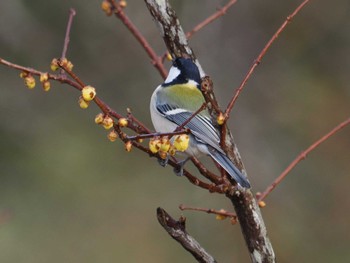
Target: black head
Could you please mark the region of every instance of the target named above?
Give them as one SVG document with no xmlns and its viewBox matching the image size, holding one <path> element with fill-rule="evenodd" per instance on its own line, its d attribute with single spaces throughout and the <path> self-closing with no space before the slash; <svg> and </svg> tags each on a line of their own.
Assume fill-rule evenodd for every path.
<svg viewBox="0 0 350 263">
<path fill-rule="evenodd" d="M 185 58 L 179 57 L 181 58 L 177 58 L 173 61 L 173 65 L 166 80 L 163 85 L 167 86 L 175 84 L 181 84 L 186 83 L 190 80 L 194 81 L 200 85 L 201 81 L 199 70 L 195 63 L 189 58 Z"/>
</svg>

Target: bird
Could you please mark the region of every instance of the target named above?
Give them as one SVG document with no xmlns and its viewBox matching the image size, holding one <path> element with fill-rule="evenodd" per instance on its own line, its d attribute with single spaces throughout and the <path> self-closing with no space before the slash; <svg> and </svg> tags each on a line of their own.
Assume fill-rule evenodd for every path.
<svg viewBox="0 0 350 263">
<path fill-rule="evenodd" d="M 189 147 L 184 151 L 189 157 L 180 163 L 181 167 L 181 171 L 183 171 L 183 167 L 187 160 L 193 156 L 198 157 L 205 155 L 209 156 L 217 162 L 237 184 L 244 188 L 251 188 L 250 184 L 248 180 L 229 158 L 220 146 L 220 133 L 213 123 L 209 112 L 206 108 L 193 116 L 192 115 L 201 108 L 205 100 L 204 96 L 201 90 L 201 79 L 199 70 L 197 66 L 191 58 L 177 57 L 173 61 L 167 77 L 164 82 L 155 89 L 151 97 L 150 104 L 150 113 L 153 125 L 156 131 L 162 133 L 170 133 L 174 131 L 187 120 L 188 124 L 184 125 L 184 129 L 190 129 L 189 140 Z"/>
</svg>

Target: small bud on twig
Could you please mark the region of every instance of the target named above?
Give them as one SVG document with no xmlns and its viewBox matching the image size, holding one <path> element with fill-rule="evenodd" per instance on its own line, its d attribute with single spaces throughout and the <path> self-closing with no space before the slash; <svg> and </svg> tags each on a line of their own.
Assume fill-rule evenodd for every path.
<svg viewBox="0 0 350 263">
<path fill-rule="evenodd" d="M 85 101 L 90 101 L 94 99 L 96 95 L 96 91 L 94 87 L 90 86 L 85 86 L 82 90 L 82 96 Z"/>
<path fill-rule="evenodd" d="M 155 153 L 159 152 L 160 148 L 160 140 L 157 138 L 152 138 L 151 140 L 150 138 L 149 144 L 149 148 L 151 152 L 155 154 Z"/>
<path fill-rule="evenodd" d="M 90 102 L 85 100 L 84 100 L 82 96 L 80 96 L 78 100 L 78 101 L 80 108 L 84 109 L 88 108 Z"/>
<path fill-rule="evenodd" d="M 225 121 L 225 118 L 223 113 L 221 111 L 217 118 L 217 122 L 219 125 L 223 125 Z"/>
<path fill-rule="evenodd" d="M 48 80 L 48 73 L 43 73 L 41 74 L 40 75 L 40 82 L 42 82 L 42 83 Z"/>
<path fill-rule="evenodd" d="M 100 113 L 95 116 L 95 120 L 94 120 L 96 124 L 101 124 L 103 122 L 104 118 L 104 114 L 102 113 Z"/>
<path fill-rule="evenodd" d="M 46 92 L 50 90 L 51 86 L 50 82 L 48 81 L 44 81 L 42 84 L 42 88 L 43 86 L 44 91 L 46 91 Z"/>
<path fill-rule="evenodd" d="M 28 72 L 24 71 L 22 71 L 19 76 L 21 77 L 19 78 L 24 78 L 28 76 Z"/>
<path fill-rule="evenodd" d="M 131 141 L 127 141 L 125 144 L 125 150 L 128 152 L 130 152 L 132 148 L 132 142 Z"/>
<path fill-rule="evenodd" d="M 113 142 L 117 140 L 118 136 L 118 135 L 115 130 L 111 130 L 113 131 L 109 132 L 107 136 L 110 141 Z"/>
<path fill-rule="evenodd" d="M 264 206 L 265 208 L 266 204 L 264 201 L 259 201 L 258 203 L 259 207 L 263 208 Z"/>
<path fill-rule="evenodd" d="M 113 119 L 111 117 L 107 116 L 105 116 L 102 123 L 103 127 L 107 130 L 112 128 L 114 123 Z"/>
<path fill-rule="evenodd" d="M 166 136 L 165 136 L 161 138 L 160 141 L 160 151 L 164 152 L 168 152 L 170 148 L 171 145 L 170 142 L 169 138 Z"/>
<path fill-rule="evenodd" d="M 167 51 L 166 57 L 168 61 L 172 61 L 172 55 L 168 52 Z"/>
<path fill-rule="evenodd" d="M 25 77 L 24 80 L 25 84 L 29 89 L 33 89 L 34 88 L 36 84 L 35 82 L 35 78 L 33 76 L 29 75 Z"/>
<path fill-rule="evenodd" d="M 118 121 L 118 125 L 121 127 L 126 127 L 128 124 L 128 120 L 125 118 L 120 118 Z"/>
<path fill-rule="evenodd" d="M 50 69 L 53 71 L 55 71 L 60 67 L 58 65 L 58 61 L 55 57 L 54 60 L 53 58 L 50 65 Z"/>
<path fill-rule="evenodd" d="M 119 5 L 120 7 L 125 8 L 127 6 L 127 2 L 124 0 L 120 0 Z"/>
<path fill-rule="evenodd" d="M 108 1 L 104 0 L 105 1 L 102 1 L 101 5 L 101 9 L 105 12 L 107 16 L 111 16 L 112 14 L 112 10 L 111 5 Z"/>
</svg>

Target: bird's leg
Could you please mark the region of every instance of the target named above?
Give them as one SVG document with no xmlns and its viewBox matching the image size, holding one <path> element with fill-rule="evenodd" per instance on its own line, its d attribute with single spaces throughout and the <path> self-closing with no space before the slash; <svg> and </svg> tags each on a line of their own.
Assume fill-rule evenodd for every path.
<svg viewBox="0 0 350 263">
<path fill-rule="evenodd" d="M 183 172 L 184 166 L 189 159 L 190 161 L 190 157 L 187 158 L 183 160 L 178 162 L 176 167 L 174 167 L 174 170 L 173 170 L 176 175 L 179 176 L 183 176 Z"/>
<path fill-rule="evenodd" d="M 165 167 L 168 163 L 169 159 L 169 155 L 168 153 L 165 159 L 163 159 L 158 157 L 157 159 L 159 164 L 163 167 Z"/>
</svg>

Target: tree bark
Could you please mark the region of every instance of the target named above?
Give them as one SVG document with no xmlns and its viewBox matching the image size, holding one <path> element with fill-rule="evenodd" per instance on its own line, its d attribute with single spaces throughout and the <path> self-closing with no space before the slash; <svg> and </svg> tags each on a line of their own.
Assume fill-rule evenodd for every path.
<svg viewBox="0 0 350 263">
<path fill-rule="evenodd" d="M 243 189 L 239 187 L 225 194 L 234 206 L 241 228 L 250 256 L 252 262 L 257 263 L 269 263 L 276 262 L 275 256 L 272 245 L 267 235 L 266 227 L 262 217 L 260 209 L 252 192 L 250 189 Z M 144 0 L 147 6 L 160 30 L 161 35 L 170 53 L 174 57 L 189 57 L 193 59 L 199 67 L 203 78 L 204 72 L 201 67 L 192 50 L 189 46 L 184 32 L 177 17 L 175 12 L 171 7 L 167 0 Z M 228 156 L 245 175 L 246 173 L 242 160 L 237 147 L 234 142 L 232 135 L 224 124 L 223 143 L 223 147 Z M 214 109 L 210 109 L 213 116 L 219 113 Z"/>
</svg>

